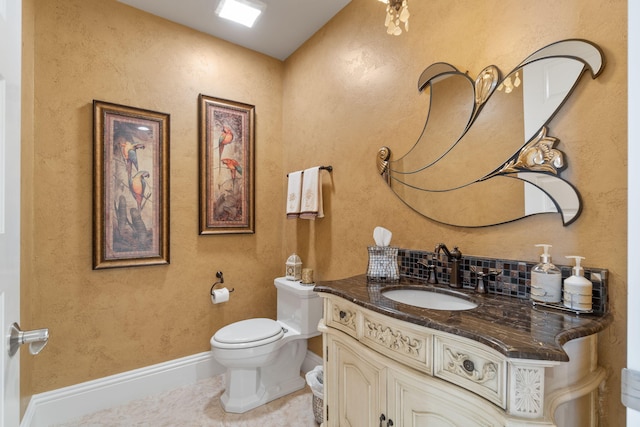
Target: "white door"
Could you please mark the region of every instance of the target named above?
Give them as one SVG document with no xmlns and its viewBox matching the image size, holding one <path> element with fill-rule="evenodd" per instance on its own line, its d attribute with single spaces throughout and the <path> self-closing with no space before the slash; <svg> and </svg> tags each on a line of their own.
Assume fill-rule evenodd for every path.
<svg viewBox="0 0 640 427">
<path fill-rule="evenodd" d="M 627 368 L 637 374 L 626 377 L 629 382 L 626 388 L 623 384 L 623 396 L 626 392 L 634 397 L 627 402 L 637 409 L 640 407 L 640 345 L 640 336 L 638 332 L 640 325 L 640 285 L 638 281 L 637 270 L 631 267 L 637 262 L 640 252 L 640 172 L 636 166 L 640 160 L 640 125 L 637 120 L 640 115 L 640 83 L 635 76 L 640 65 L 640 4 L 635 1 L 628 1 L 628 70 L 634 74 L 628 74 L 628 169 L 628 261 L 627 266 L 628 270 L 627 341 Z M 629 408 L 627 412 L 627 427 L 640 426 L 640 411 Z M 626 379 L 623 373 L 623 383 Z"/>
<path fill-rule="evenodd" d="M 2 335 L 0 347 L 0 359 L 2 363 L 0 374 L 0 427 L 18 427 L 20 414 L 19 401 L 19 353 L 9 357 L 9 329 L 12 324 L 19 321 L 20 309 L 19 301 L 20 287 L 20 130 L 21 62 L 21 0 L 0 0 L 0 324 Z"/>
</svg>

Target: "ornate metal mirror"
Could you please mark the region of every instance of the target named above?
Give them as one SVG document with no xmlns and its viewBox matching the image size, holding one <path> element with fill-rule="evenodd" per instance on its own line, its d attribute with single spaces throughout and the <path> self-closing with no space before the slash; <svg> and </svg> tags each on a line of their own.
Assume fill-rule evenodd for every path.
<svg viewBox="0 0 640 427">
<path fill-rule="evenodd" d="M 499 224 L 523 218 L 530 215 L 549 212 L 559 213 L 565 226 L 576 220 L 581 210 L 581 203 L 577 190 L 559 175 L 565 165 L 563 153 L 554 147 L 558 140 L 548 134 L 548 123 L 568 98 L 586 70 L 596 79 L 604 67 L 603 54 L 597 46 L 587 41 L 571 39 L 558 42 L 545 47 L 529 56 L 503 79 L 495 66 L 486 67 L 475 80 L 448 63 L 435 63 L 424 70 L 418 81 L 418 91 L 429 90 L 430 102 L 427 120 L 422 133 L 412 148 L 398 159 L 392 159 L 391 148 L 383 147 L 377 153 L 378 171 L 401 200 L 419 213 L 438 222 L 465 227 L 476 227 Z"/>
</svg>

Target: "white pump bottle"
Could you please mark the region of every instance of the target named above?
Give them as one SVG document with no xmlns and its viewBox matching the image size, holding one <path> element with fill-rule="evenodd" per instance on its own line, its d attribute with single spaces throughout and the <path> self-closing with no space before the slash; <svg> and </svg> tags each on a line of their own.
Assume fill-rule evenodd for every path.
<svg viewBox="0 0 640 427">
<path fill-rule="evenodd" d="M 533 267 L 531 271 L 531 300 L 550 303 L 560 303 L 562 299 L 562 275 L 560 269 L 553 264 L 548 250 L 553 246 L 546 244 L 537 244 L 536 247 L 543 247 L 544 252 L 540 256 L 541 262 Z"/>
<path fill-rule="evenodd" d="M 573 268 L 573 275 L 564 280 L 564 289 L 563 300 L 564 306 L 576 310 L 587 311 L 592 309 L 592 282 L 587 279 L 583 276 L 583 269 L 581 266 L 581 261 L 585 257 L 577 256 L 565 256 L 569 259 L 575 259 L 575 265 Z"/>
</svg>

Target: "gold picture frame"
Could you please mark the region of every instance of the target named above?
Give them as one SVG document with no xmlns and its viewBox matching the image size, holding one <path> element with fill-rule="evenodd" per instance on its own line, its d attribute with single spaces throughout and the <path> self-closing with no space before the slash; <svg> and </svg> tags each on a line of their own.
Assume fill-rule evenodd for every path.
<svg viewBox="0 0 640 427">
<path fill-rule="evenodd" d="M 169 264 L 169 160 L 170 118 L 168 114 L 95 100 L 93 104 L 94 172 L 93 269 L 157 265 Z"/>
<path fill-rule="evenodd" d="M 238 102 L 220 99 L 200 94 L 198 99 L 199 123 L 199 234 L 204 235 L 219 234 L 254 233 L 254 158 L 255 106 Z"/>
</svg>

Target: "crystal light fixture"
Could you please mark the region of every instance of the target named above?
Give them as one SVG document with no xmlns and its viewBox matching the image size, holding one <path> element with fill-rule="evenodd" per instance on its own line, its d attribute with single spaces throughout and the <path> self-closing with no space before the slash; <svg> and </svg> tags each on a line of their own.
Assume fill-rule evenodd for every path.
<svg viewBox="0 0 640 427">
<path fill-rule="evenodd" d="M 387 33 L 391 35 L 400 35 L 402 32 L 401 23 L 404 23 L 405 31 L 408 31 L 409 27 L 409 22 L 408 22 L 410 15 L 408 8 L 408 0 L 379 0 L 387 5 L 386 11 L 387 13 L 385 21 L 385 25 L 387 28 Z"/>
</svg>

